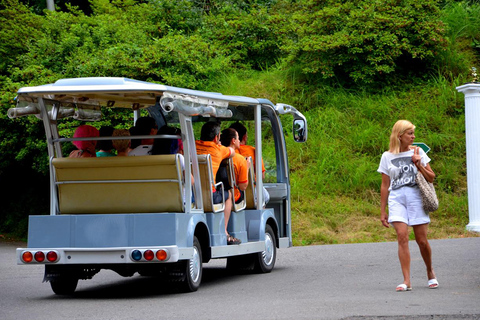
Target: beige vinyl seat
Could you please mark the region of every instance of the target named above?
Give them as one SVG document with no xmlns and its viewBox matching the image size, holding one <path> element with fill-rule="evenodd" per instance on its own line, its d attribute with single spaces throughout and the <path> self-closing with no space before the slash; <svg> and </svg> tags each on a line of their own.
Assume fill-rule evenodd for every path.
<svg viewBox="0 0 480 320">
<path fill-rule="evenodd" d="M 246 203 L 245 204 L 247 209 L 254 209 L 256 208 L 255 185 L 255 177 L 253 165 L 251 156 L 250 158 L 249 156 L 248 177 L 248 185 L 244 193 Z"/>
<path fill-rule="evenodd" d="M 202 197 L 204 209 L 205 212 L 223 212 L 225 207 L 225 200 L 228 199 L 223 199 L 222 203 L 214 204 L 213 202 L 212 185 L 216 189 L 221 188 L 223 196 L 224 187 L 222 182 L 216 183 L 213 174 L 211 155 L 207 154 L 203 154 L 201 155 L 197 155 L 200 176 L 202 193 Z"/>
<path fill-rule="evenodd" d="M 61 214 L 119 213 L 184 212 L 182 169 L 178 153 L 174 155 L 155 155 L 131 157 L 72 158 L 56 158 L 52 160 L 58 196 L 59 210 Z"/>
<path fill-rule="evenodd" d="M 237 186 L 235 175 L 233 160 L 232 158 L 229 158 L 227 162 L 227 170 L 229 182 L 231 186 Z M 233 204 L 232 208 L 234 212 L 238 212 L 245 209 L 246 207 L 246 192 L 244 192 L 244 197 L 242 201 L 237 204 L 233 200 Z M 233 193 L 233 188 L 232 191 Z"/>
</svg>

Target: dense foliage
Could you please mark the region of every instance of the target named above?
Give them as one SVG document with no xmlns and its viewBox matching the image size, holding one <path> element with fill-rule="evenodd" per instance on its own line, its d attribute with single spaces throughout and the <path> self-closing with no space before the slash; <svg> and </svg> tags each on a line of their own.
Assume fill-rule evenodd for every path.
<svg viewBox="0 0 480 320">
<path fill-rule="evenodd" d="M 291 37 L 285 49 L 292 60 L 300 65 L 305 73 L 321 74 L 324 78 L 337 77 L 344 81 L 371 83 L 391 79 L 388 75 L 394 73 L 399 76 L 427 70 L 437 54 L 445 49 L 444 26 L 440 18 L 436 0 L 417 1 L 413 0 L 395 0 L 373 1 L 358 0 L 341 2 L 334 0 L 328 1 L 312 1 L 298 2 L 291 20 Z M 412 68 L 413 64 L 418 68 Z"/>
<path fill-rule="evenodd" d="M 310 143 L 290 145 L 294 195 L 298 196 L 301 190 L 314 200 L 317 195 L 349 197 L 354 202 L 359 198 L 374 206 L 379 183 L 374 169 L 379 155 L 384 148 L 391 122 L 400 117 L 409 119 L 427 129 L 423 138 L 433 141 L 433 152 L 441 155 L 436 161 L 442 177 L 438 184 L 445 197 L 453 195 L 463 197 L 453 211 L 466 204 L 462 97 L 451 88 L 464 80 L 469 67 L 478 62 L 480 50 L 480 7 L 476 2 L 393 0 L 314 1 L 310 0 L 124 0 L 56 1 L 56 12 L 46 11 L 44 0 L 0 0 L 0 137 L 0 178 L 21 191 L 1 194 L 4 204 L 0 218 L 0 231 L 23 233 L 25 217 L 29 214 L 45 212 L 48 205 L 42 197 L 48 190 L 46 149 L 42 124 L 33 118 L 7 119 L 6 112 L 13 104 L 18 87 L 51 83 L 61 78 L 96 76 L 120 76 L 191 88 L 270 98 L 273 102 L 290 102 L 308 115 L 310 128 Z M 305 208 L 294 202 L 296 212 L 318 218 L 320 208 Z M 61 135 L 72 135 L 72 127 L 62 127 Z"/>
</svg>

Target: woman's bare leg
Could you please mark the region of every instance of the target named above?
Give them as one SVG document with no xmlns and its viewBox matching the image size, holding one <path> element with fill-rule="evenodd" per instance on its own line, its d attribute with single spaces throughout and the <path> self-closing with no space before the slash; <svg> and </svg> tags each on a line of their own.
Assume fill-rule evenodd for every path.
<svg viewBox="0 0 480 320">
<path fill-rule="evenodd" d="M 411 258 L 410 260 L 409 243 L 409 238 L 408 225 L 402 222 L 392 222 L 397 234 L 398 250 L 398 254 L 404 279 L 404 283 L 407 287 L 411 287 L 410 276 L 410 264 Z"/>
<path fill-rule="evenodd" d="M 432 252 L 427 237 L 428 228 L 428 224 L 419 225 L 413 226 L 413 229 L 415 234 L 415 238 L 418 245 L 427 270 L 427 276 L 429 280 L 436 278 L 433 268 L 432 263 Z"/>
</svg>

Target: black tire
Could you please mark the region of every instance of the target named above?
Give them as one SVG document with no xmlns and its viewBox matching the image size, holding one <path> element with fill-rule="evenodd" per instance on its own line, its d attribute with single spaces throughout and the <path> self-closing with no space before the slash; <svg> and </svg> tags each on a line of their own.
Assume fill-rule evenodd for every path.
<svg viewBox="0 0 480 320">
<path fill-rule="evenodd" d="M 69 295 L 73 294 L 76 288 L 78 283 L 78 279 L 76 278 L 64 276 L 63 276 L 58 277 L 58 278 L 50 280 L 51 287 L 54 293 L 58 295 Z"/>
<path fill-rule="evenodd" d="M 184 273 L 179 285 L 182 292 L 192 292 L 197 291 L 200 286 L 203 272 L 202 251 L 200 243 L 196 237 L 194 237 L 193 246 L 194 251 L 194 255 L 192 259 L 180 262 Z"/>
<path fill-rule="evenodd" d="M 266 225 L 265 232 L 265 244 L 266 248 L 265 251 L 255 254 L 256 256 L 255 262 L 254 271 L 258 273 L 270 273 L 273 269 L 275 264 L 276 258 L 276 237 L 274 231 L 270 225 Z"/>
</svg>

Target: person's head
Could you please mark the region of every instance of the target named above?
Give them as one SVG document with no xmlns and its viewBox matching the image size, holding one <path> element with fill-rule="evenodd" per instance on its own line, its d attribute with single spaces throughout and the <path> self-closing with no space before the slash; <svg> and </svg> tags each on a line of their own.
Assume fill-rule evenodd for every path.
<svg viewBox="0 0 480 320">
<path fill-rule="evenodd" d="M 237 131 L 232 128 L 226 128 L 228 129 L 224 129 L 221 133 L 220 140 L 222 145 L 228 147 L 232 146 L 236 149 L 240 149 L 240 143 L 239 136 L 237 132 Z"/>
<path fill-rule="evenodd" d="M 179 139 L 165 139 L 155 139 L 152 147 L 151 154 L 155 155 L 162 154 L 172 154 L 179 153 Z M 180 130 L 174 127 L 170 127 L 166 125 L 157 130 L 159 135 L 180 135 Z"/>
<path fill-rule="evenodd" d="M 411 122 L 407 120 L 399 120 L 393 125 L 392 132 L 390 138 L 389 152 L 396 154 L 400 152 L 400 147 L 402 142 L 410 144 L 413 142 L 415 126 Z"/>
<path fill-rule="evenodd" d="M 155 119 L 150 117 L 141 117 L 137 119 L 135 126 L 135 131 L 136 135 L 144 136 L 151 135 L 156 135 L 158 130 L 158 128 Z M 140 140 L 136 139 L 134 139 L 141 142 L 137 145 L 153 145 L 154 139 L 144 138 Z"/>
<path fill-rule="evenodd" d="M 120 140 L 112 140 L 112 144 L 113 146 L 119 153 L 126 152 L 130 146 L 131 139 L 122 139 Z M 130 134 L 129 130 L 125 129 L 115 129 L 112 134 L 113 137 L 120 137 L 120 136 L 124 137 L 128 137 L 131 135 Z"/>
<path fill-rule="evenodd" d="M 130 148 L 135 148 L 141 144 L 141 140 L 137 139 L 132 139 L 130 142 Z M 137 130 L 135 126 L 132 126 L 129 130 L 129 132 L 130 136 L 134 136 L 138 135 Z"/>
<path fill-rule="evenodd" d="M 99 137 L 99 131 L 95 127 L 88 125 L 80 125 L 75 131 L 74 136 L 72 137 L 76 138 L 95 137 Z M 80 150 L 87 151 L 90 153 L 94 153 L 96 147 L 97 141 L 90 140 L 88 141 L 73 141 L 73 144 Z"/>
<path fill-rule="evenodd" d="M 219 141 L 220 128 L 221 128 L 220 124 L 214 121 L 210 121 L 205 123 L 202 127 L 200 140 L 205 141 L 214 141 L 216 137 Z"/>
<path fill-rule="evenodd" d="M 112 141 L 113 140 L 99 140 L 97 144 L 98 149 L 100 150 L 109 151 L 113 148 Z M 114 129 L 113 127 L 109 126 L 102 126 L 99 131 L 100 138 L 101 137 L 108 137 L 112 136 Z"/>
<path fill-rule="evenodd" d="M 239 122 L 238 121 L 234 123 L 229 127 L 237 131 L 239 136 L 239 140 L 244 142 L 245 144 L 246 142 L 247 134 L 247 130 L 245 126 Z M 245 142 L 244 140 L 245 138 Z"/>
<path fill-rule="evenodd" d="M 138 135 L 155 135 L 157 132 L 158 128 L 154 118 L 150 117 L 142 117 L 138 118 L 135 124 L 135 133 Z"/>
</svg>

